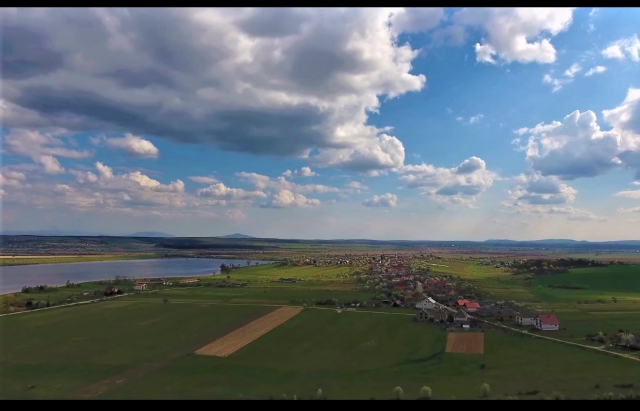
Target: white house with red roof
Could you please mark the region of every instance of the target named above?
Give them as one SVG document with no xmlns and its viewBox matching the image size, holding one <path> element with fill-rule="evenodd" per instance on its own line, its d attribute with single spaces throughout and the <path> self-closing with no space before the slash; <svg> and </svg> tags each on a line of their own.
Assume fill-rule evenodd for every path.
<svg viewBox="0 0 640 411">
<path fill-rule="evenodd" d="M 134 290 L 140 291 L 147 290 L 147 284 L 142 282 L 137 282 L 135 286 L 134 285 Z"/>
<path fill-rule="evenodd" d="M 559 330 L 559 321 L 556 316 L 552 314 L 553 315 L 540 315 L 535 318 L 535 327 L 540 330 L 545 331 Z"/>
</svg>

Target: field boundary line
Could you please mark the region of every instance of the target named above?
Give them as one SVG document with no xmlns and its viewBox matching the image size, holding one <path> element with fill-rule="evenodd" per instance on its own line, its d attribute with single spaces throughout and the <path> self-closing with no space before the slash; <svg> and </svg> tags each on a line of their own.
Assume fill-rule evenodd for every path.
<svg viewBox="0 0 640 411">
<path fill-rule="evenodd" d="M 12 313 L 0 314 L 0 317 L 21 314 L 38 312 L 46 310 L 75 306 L 99 302 L 109 301 L 115 298 L 127 296 L 133 294 L 122 294 L 118 295 L 108 298 L 110 299 L 98 299 L 78 302 L 50 307 L 40 308 L 32 310 L 28 310 L 17 312 Z"/>
</svg>

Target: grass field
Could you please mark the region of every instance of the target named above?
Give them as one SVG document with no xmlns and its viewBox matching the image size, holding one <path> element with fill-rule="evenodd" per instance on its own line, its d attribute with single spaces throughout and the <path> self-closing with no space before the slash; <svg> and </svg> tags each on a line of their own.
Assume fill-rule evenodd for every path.
<svg viewBox="0 0 640 411">
<path fill-rule="evenodd" d="M 390 398 L 393 387 L 402 386 L 406 398 L 415 398 L 423 385 L 433 388 L 434 398 L 478 398 L 481 383 L 490 383 L 493 398 L 536 389 L 549 394 L 556 390 L 568 397 L 590 397 L 599 392 L 592 387 L 599 383 L 602 391 L 623 392 L 613 386 L 640 380 L 640 368 L 636 363 L 551 342 L 493 332 L 485 333 L 485 355 L 445 353 L 446 333 L 438 328 L 412 321 L 409 316 L 308 309 L 225 358 L 194 355 L 196 349 L 268 313 L 274 307 L 232 306 L 194 303 L 184 304 L 140 303 L 124 297 L 120 300 L 67 309 L 54 310 L 0 318 L 3 334 L 0 366 L 3 371 L 0 398 L 265 398 L 282 396 L 308 398 L 321 389 L 328 398 Z M 484 360 L 486 369 L 479 367 Z"/>
<path fill-rule="evenodd" d="M 433 325 L 413 321 L 411 309 L 376 308 L 361 312 L 336 312 L 332 308 L 315 306 L 316 300 L 334 298 L 340 303 L 351 300 L 367 301 L 372 293 L 360 291 L 345 267 L 279 267 L 269 265 L 246 267 L 231 273 L 231 281 L 248 281 L 248 287 L 234 288 L 205 287 L 161 289 L 88 305 L 0 317 L 0 399 L 84 398 L 113 399 L 212 399 L 288 397 L 311 398 L 320 388 L 329 399 L 368 398 L 391 399 L 393 387 L 402 386 L 405 398 L 415 398 L 425 384 L 433 390 L 433 398 L 478 398 L 482 383 L 491 384 L 491 399 L 509 395 L 527 399 L 523 392 L 538 390 L 550 396 L 555 391 L 569 398 L 592 398 L 605 392 L 626 393 L 630 390 L 614 387 L 618 384 L 640 383 L 640 366 L 634 361 L 559 343 L 488 330 L 483 335 L 483 348 L 478 341 L 458 341 L 456 351 L 473 351 L 477 354 L 447 352 L 447 332 Z M 513 276 L 503 270 L 456 261 L 447 261 L 442 269 L 473 282 L 495 294 L 522 301 L 558 313 L 563 329 L 552 336 L 583 343 L 585 334 L 600 331 L 611 333 L 619 328 L 632 329 L 640 323 L 640 296 L 636 291 L 633 270 L 601 271 L 578 270 L 551 278 L 536 278 L 534 287 L 527 287 L 522 277 Z M 306 304 L 310 307 L 223 357 L 198 355 L 194 352 L 278 309 L 281 305 L 300 306 Z M 575 292 L 606 296 L 614 292 L 619 303 L 577 304 Z M 571 283 L 588 285 L 588 290 L 548 289 L 544 280 Z M 305 278 L 303 283 L 272 282 L 282 277 Z M 203 282 L 220 282 L 227 276 L 205 276 Z"/>
<path fill-rule="evenodd" d="M 605 267 L 578 269 L 572 270 L 568 273 L 533 277 L 528 285 L 524 275 L 515 276 L 504 270 L 486 266 L 478 266 L 462 261 L 447 261 L 448 268 L 439 267 L 433 270 L 458 276 L 474 283 L 488 294 L 488 298 L 498 300 L 514 300 L 542 312 L 555 313 L 561 321 L 561 331 L 552 333 L 554 337 L 574 341 L 584 342 L 585 335 L 601 331 L 612 335 L 620 329 L 640 332 L 640 265 L 614 265 Z M 582 289 L 549 288 L 549 285 L 566 285 L 569 284 L 580 285 L 588 288 Z"/>
<path fill-rule="evenodd" d="M 72 263 L 87 262 L 110 261 L 132 260 L 149 259 L 157 258 L 157 254 L 118 254 L 116 255 L 86 255 L 80 256 L 76 255 L 72 256 L 0 256 L 0 266 L 30 265 L 41 264 L 53 264 Z"/>
</svg>

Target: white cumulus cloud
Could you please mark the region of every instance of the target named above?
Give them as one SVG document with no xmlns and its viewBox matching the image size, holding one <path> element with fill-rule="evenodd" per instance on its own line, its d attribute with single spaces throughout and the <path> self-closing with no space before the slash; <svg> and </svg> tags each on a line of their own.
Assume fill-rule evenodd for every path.
<svg viewBox="0 0 640 411">
<path fill-rule="evenodd" d="M 379 196 L 374 194 L 373 198 L 365 200 L 362 204 L 366 207 L 395 207 L 397 204 L 397 197 L 395 194 L 388 193 Z"/>
<path fill-rule="evenodd" d="M 159 155 L 159 150 L 149 141 L 137 136 L 128 133 L 122 138 L 111 138 L 105 140 L 105 144 L 109 147 L 122 149 L 129 155 L 140 158 L 157 158 Z"/>
</svg>

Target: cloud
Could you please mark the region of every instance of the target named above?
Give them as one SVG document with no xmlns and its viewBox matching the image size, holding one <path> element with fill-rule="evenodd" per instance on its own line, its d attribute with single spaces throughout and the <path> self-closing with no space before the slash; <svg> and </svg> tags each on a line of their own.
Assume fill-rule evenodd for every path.
<svg viewBox="0 0 640 411">
<path fill-rule="evenodd" d="M 585 74 L 585 76 L 591 76 L 595 74 L 599 74 L 604 73 L 607 69 L 607 67 L 603 66 L 595 66 L 587 71 Z"/>
<path fill-rule="evenodd" d="M 391 15 L 390 22 L 393 29 L 398 33 L 415 33 L 425 31 L 436 28 L 445 17 L 444 10 L 441 8 L 428 8 L 407 8 L 396 11 Z"/>
<path fill-rule="evenodd" d="M 522 174 L 516 178 L 518 185 L 513 189 L 508 192 L 509 206 L 517 207 L 521 207 L 565 204 L 574 202 L 576 197 L 577 191 L 563 183 L 555 176 L 546 177 L 534 172 L 535 173 Z"/>
<path fill-rule="evenodd" d="M 397 197 L 395 194 L 387 193 L 380 196 L 374 194 L 373 198 L 365 200 L 362 204 L 366 207 L 395 207 L 397 204 Z"/>
<path fill-rule="evenodd" d="M 405 166 L 398 171 L 401 175 L 400 180 L 406 183 L 408 188 L 421 188 L 424 194 L 428 196 L 441 206 L 458 204 L 465 205 L 470 205 L 477 199 L 480 194 L 493 185 L 496 174 L 487 170 L 485 161 L 477 157 L 470 157 L 454 168 L 442 168 L 427 164 Z"/>
<path fill-rule="evenodd" d="M 623 38 L 610 43 L 602 52 L 603 56 L 608 59 L 614 59 L 623 60 L 628 58 L 635 62 L 640 61 L 640 39 L 638 39 L 637 34 L 635 34 L 628 38 Z"/>
<path fill-rule="evenodd" d="M 484 116 L 482 114 L 478 114 L 478 115 L 470 117 L 469 122 L 469 124 L 474 124 L 480 122 Z"/>
<path fill-rule="evenodd" d="M 452 19 L 455 25 L 477 28 L 483 35 L 481 42 L 474 45 L 477 62 L 494 64 L 501 62 L 537 63 L 546 64 L 555 62 L 557 53 L 550 39 L 560 33 L 568 29 L 572 22 L 572 16 L 574 8 L 465 8 L 453 14 Z"/>
<path fill-rule="evenodd" d="M 405 156 L 405 151 L 402 142 L 395 137 L 386 134 L 382 134 L 374 140 L 360 140 L 363 142 L 351 148 L 347 149 L 325 149 L 309 160 L 314 164 L 323 167 L 332 166 L 341 170 L 361 172 L 372 176 L 379 175 L 378 171 L 392 169 L 400 167 L 404 164 Z"/>
<path fill-rule="evenodd" d="M 640 190 L 628 190 L 626 191 L 621 191 L 615 194 L 616 196 L 635 199 L 640 199 Z"/>
<path fill-rule="evenodd" d="M 122 149 L 131 156 L 142 158 L 157 158 L 159 155 L 159 150 L 149 141 L 137 136 L 128 133 L 122 138 L 113 138 L 105 140 L 105 144 L 109 147 Z"/>
<path fill-rule="evenodd" d="M 257 190 L 264 190 L 268 189 L 278 191 L 288 191 L 302 193 L 315 193 L 319 194 L 334 193 L 339 193 L 343 191 L 338 188 L 330 186 L 318 184 L 297 184 L 289 181 L 284 177 L 282 176 L 272 179 L 268 176 L 255 173 L 240 172 L 235 175 L 244 180 L 250 181 Z"/>
<path fill-rule="evenodd" d="M 203 198 L 207 198 L 215 200 L 219 200 L 232 203 L 235 202 L 251 200 L 259 198 L 266 198 L 267 196 L 264 192 L 256 190 L 249 191 L 237 188 L 230 188 L 221 183 L 217 183 L 205 188 L 197 190 L 197 196 Z M 225 203 L 221 203 L 223 206 Z"/>
<path fill-rule="evenodd" d="M 60 164 L 56 157 L 60 157 L 74 159 L 81 159 L 91 157 L 94 153 L 84 150 L 79 150 L 71 149 L 66 146 L 65 135 L 63 131 L 59 130 L 52 132 L 45 132 L 23 129 L 12 129 L 7 134 L 2 137 L 4 153 L 10 156 L 23 156 L 31 158 L 34 162 L 41 165 L 46 173 L 53 174 L 58 174 L 64 172 L 63 168 Z"/>
<path fill-rule="evenodd" d="M 530 134 L 527 145 L 516 148 L 526 153 L 526 160 L 534 170 L 545 176 L 556 176 L 563 180 L 571 180 L 582 177 L 594 177 L 605 173 L 615 168 L 628 167 L 640 170 L 640 117 L 639 113 L 640 89 L 631 88 L 622 104 L 614 109 L 603 111 L 604 120 L 612 126 L 611 131 L 602 131 L 597 122 L 596 114 L 591 111 L 581 112 L 575 111 L 564 118 L 562 122 L 556 121 L 549 124 L 541 123 L 532 128 L 523 128 L 515 131 L 518 135 Z M 519 145 L 520 138 L 513 141 Z"/>
<path fill-rule="evenodd" d="M 288 190 L 282 190 L 274 194 L 270 202 L 261 206 L 261 207 L 266 208 L 301 208 L 312 207 L 320 205 L 320 201 L 316 199 L 309 199 L 304 196 L 300 194 L 294 193 Z"/>
<path fill-rule="evenodd" d="M 49 155 L 43 155 L 33 159 L 42 165 L 46 174 L 60 174 L 65 172 L 65 169 L 61 165 L 58 160 L 54 157 Z"/>
<path fill-rule="evenodd" d="M 290 170 L 286 170 L 283 174 L 282 172 L 282 176 L 289 177 L 308 177 L 319 176 L 316 172 L 312 171 L 310 167 L 302 167 L 300 170 L 296 170 L 292 171 Z"/>
<path fill-rule="evenodd" d="M 190 176 L 189 179 L 197 183 L 206 184 L 214 184 L 219 182 L 219 180 L 213 177 L 209 176 Z"/>
<path fill-rule="evenodd" d="M 543 77 L 543 83 L 550 84 L 552 87 L 552 92 L 556 92 L 562 89 L 563 86 L 573 81 L 572 79 L 560 79 L 554 78 L 549 74 L 545 74 Z"/>
<path fill-rule="evenodd" d="M 369 187 L 357 181 L 351 181 L 347 183 L 346 182 L 345 187 L 346 189 L 352 191 L 356 193 L 361 193 L 365 191 L 369 190 Z"/>
<path fill-rule="evenodd" d="M 19 187 L 23 185 L 26 181 L 26 177 L 24 173 L 7 170 L 2 170 L 0 173 L 0 188 L 8 186 Z"/>
<path fill-rule="evenodd" d="M 224 150 L 274 156 L 308 158 L 312 165 L 371 173 L 400 166 L 405 159 L 401 140 L 367 124 L 369 112 L 379 111 L 381 97 L 390 99 L 424 89 L 426 76 L 412 72 L 412 61 L 420 54 L 407 43 L 398 41 L 399 33 L 433 28 L 442 16 L 440 9 L 329 8 L 325 9 L 284 8 L 262 9 L 213 8 L 151 9 L 24 9 L 3 9 L 3 108 L 3 124 L 9 128 L 57 127 L 76 132 L 99 130 L 156 136 L 184 143 L 208 143 Z M 151 156 L 152 148 L 141 150 Z"/>
<path fill-rule="evenodd" d="M 634 207 L 632 208 L 619 208 L 618 207 L 617 212 L 621 213 L 625 213 L 636 212 L 640 213 L 640 207 Z"/>
<path fill-rule="evenodd" d="M 579 64 L 575 63 L 573 65 L 564 72 L 564 74 L 566 77 L 573 78 L 575 75 L 576 74 L 582 70 L 582 68 Z"/>
<path fill-rule="evenodd" d="M 52 185 L 48 183 L 34 191 L 21 193 L 17 201 L 27 202 L 49 207 L 55 207 L 63 204 L 76 210 L 96 209 L 129 213 L 148 213 L 179 209 L 193 204 L 193 197 L 186 194 L 184 183 L 178 179 L 167 184 L 163 184 L 138 171 L 120 174 L 114 173 L 112 168 L 100 162 L 95 162 L 95 172 L 73 169 L 68 172 L 75 177 L 75 181 L 71 181 L 61 185 Z M 57 194 L 48 193 L 53 188 Z"/>
</svg>

